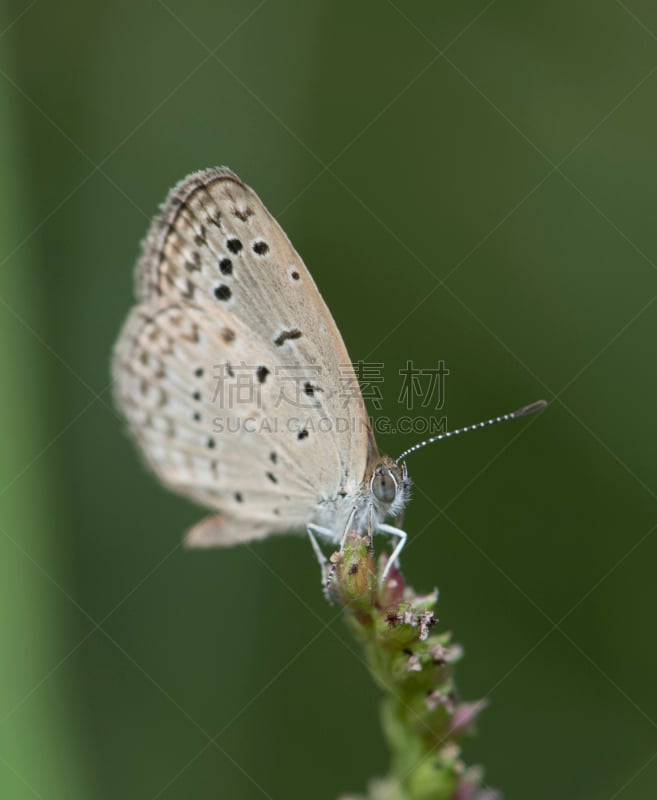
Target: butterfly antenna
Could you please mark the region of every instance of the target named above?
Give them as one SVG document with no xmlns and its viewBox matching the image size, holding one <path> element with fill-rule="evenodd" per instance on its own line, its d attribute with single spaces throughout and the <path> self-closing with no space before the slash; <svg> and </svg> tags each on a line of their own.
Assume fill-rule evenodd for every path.
<svg viewBox="0 0 657 800">
<path fill-rule="evenodd" d="M 418 443 L 414 445 L 405 451 L 396 459 L 396 463 L 400 463 L 404 459 L 410 454 L 426 446 L 435 442 L 477 429 L 529 415 L 542 409 L 547 406 L 547 401 L 543 400 L 539 400 L 531 404 L 512 412 L 474 424 L 440 434 Z"/>
</svg>

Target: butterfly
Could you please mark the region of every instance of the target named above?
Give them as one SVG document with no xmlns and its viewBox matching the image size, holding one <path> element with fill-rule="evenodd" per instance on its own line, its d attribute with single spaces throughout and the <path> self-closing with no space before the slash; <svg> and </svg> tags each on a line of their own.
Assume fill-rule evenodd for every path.
<svg viewBox="0 0 657 800">
<path fill-rule="evenodd" d="M 304 262 L 255 192 L 224 166 L 190 174 L 171 190 L 144 241 L 136 270 L 136 299 L 114 347 L 112 369 L 115 399 L 147 464 L 166 486 L 214 512 L 188 531 L 185 542 L 194 547 L 227 546 L 294 531 L 307 532 L 326 578 L 327 561 L 316 538 L 343 545 L 349 532 L 389 534 L 397 539 L 380 579 L 384 583 L 408 536 L 398 525 L 387 524 L 388 518 L 398 521 L 410 497 L 411 483 L 403 457 L 420 446 L 452 434 L 442 434 L 413 447 L 396 459 L 380 455 L 358 382 L 340 333 Z M 530 413 L 527 408 L 463 430 Z"/>
<path fill-rule="evenodd" d="M 388 565 L 392 566 L 406 540 L 406 532 L 383 521 L 399 517 L 409 498 L 411 485 L 406 467 L 379 453 L 357 379 L 338 328 L 303 261 L 255 192 L 224 166 L 190 174 L 172 189 L 148 231 L 136 269 L 136 302 L 115 345 L 112 369 L 116 400 L 147 463 L 166 486 L 216 512 L 187 532 L 187 544 L 201 547 L 226 546 L 293 531 L 308 531 L 318 558 L 322 558 L 315 536 L 338 544 L 351 531 L 384 532 L 398 537 Z M 297 388 L 302 403 L 281 402 L 281 387 L 287 382 L 291 395 Z M 230 380 L 242 379 L 242 396 L 229 398 Z"/>
</svg>

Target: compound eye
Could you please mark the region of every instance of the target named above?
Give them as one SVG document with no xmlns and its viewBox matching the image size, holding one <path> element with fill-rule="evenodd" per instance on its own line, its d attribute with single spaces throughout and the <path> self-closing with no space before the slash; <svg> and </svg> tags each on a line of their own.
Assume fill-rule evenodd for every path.
<svg viewBox="0 0 657 800">
<path fill-rule="evenodd" d="M 376 473 L 372 480 L 371 488 L 374 495 L 380 502 L 388 504 L 392 503 L 395 499 L 397 488 L 396 482 L 389 471 Z"/>
</svg>

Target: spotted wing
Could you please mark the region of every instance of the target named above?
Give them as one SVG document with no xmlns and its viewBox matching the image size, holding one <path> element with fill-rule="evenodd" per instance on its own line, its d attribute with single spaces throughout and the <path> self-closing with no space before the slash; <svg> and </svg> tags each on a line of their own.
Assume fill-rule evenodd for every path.
<svg viewBox="0 0 657 800">
<path fill-rule="evenodd" d="M 191 175 L 173 189 L 148 234 L 137 270 L 138 304 L 130 314 L 115 349 L 113 369 L 118 402 L 148 463 L 168 487 L 222 513 L 232 524 L 220 526 L 220 536 L 238 540 L 304 526 L 317 510 L 359 485 L 375 446 L 361 394 L 340 334 L 311 277 L 289 240 L 253 191 L 227 169 L 214 169 Z"/>
</svg>

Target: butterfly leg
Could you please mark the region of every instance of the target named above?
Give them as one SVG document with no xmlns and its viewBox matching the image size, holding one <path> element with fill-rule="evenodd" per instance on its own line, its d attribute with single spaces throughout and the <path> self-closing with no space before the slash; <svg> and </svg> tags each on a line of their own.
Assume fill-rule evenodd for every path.
<svg viewBox="0 0 657 800">
<path fill-rule="evenodd" d="M 326 589 L 330 581 L 329 562 L 319 546 L 315 534 L 334 543 L 336 537 L 330 529 L 310 523 L 306 527 L 307 532 L 314 552 L 321 569 L 321 578 L 322 586 Z"/>
<path fill-rule="evenodd" d="M 350 513 L 345 526 L 340 542 L 340 551 L 343 552 L 345 547 L 347 538 L 350 532 L 352 522 L 356 513 L 356 507 L 353 507 Z"/>
<path fill-rule="evenodd" d="M 368 513 L 368 533 L 369 541 L 368 550 L 370 555 L 374 556 L 374 544 L 373 542 L 374 538 L 373 534 L 375 529 L 374 520 L 374 514 L 373 505 L 370 503 Z"/>
<path fill-rule="evenodd" d="M 407 538 L 406 532 L 400 529 L 390 525 L 380 523 L 375 530 L 399 537 L 398 541 L 385 566 L 380 582 L 381 586 L 385 585 L 389 572 L 392 567 L 397 561 L 406 542 Z"/>
</svg>

